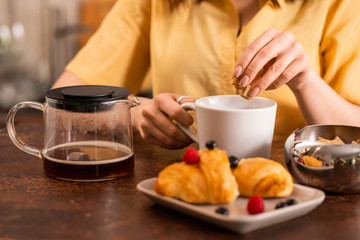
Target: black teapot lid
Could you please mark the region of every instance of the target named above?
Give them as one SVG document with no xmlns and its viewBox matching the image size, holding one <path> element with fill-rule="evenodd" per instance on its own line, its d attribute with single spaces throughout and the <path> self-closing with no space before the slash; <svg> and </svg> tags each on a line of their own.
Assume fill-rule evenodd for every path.
<svg viewBox="0 0 360 240">
<path fill-rule="evenodd" d="M 74 86 L 57 88 L 50 90 L 46 93 L 46 97 L 50 100 L 48 102 L 51 107 L 77 112 L 88 112 L 101 111 L 108 110 L 105 105 L 101 105 L 101 103 L 123 99 L 126 99 L 130 93 L 128 89 L 119 87 L 100 85 L 77 85 L 79 86 Z M 58 101 L 51 101 L 51 99 L 56 100 Z M 108 108 L 113 106 L 109 105 Z M 99 109 L 100 104 L 101 108 Z"/>
</svg>

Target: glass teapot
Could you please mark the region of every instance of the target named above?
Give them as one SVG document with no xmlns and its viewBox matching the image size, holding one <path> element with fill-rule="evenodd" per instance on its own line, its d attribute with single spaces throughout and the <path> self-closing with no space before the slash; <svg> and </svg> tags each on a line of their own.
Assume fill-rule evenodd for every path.
<svg viewBox="0 0 360 240">
<path fill-rule="evenodd" d="M 43 161 L 43 170 L 48 175 L 60 179 L 76 181 L 96 181 L 107 180 L 124 176 L 132 172 L 134 168 L 134 162 L 133 137 L 132 133 L 130 108 L 139 105 L 140 101 L 126 89 L 112 86 L 90 85 L 81 85 L 54 89 L 47 92 L 44 103 L 27 101 L 16 104 L 9 112 L 7 118 L 7 128 L 10 138 L 17 147 L 30 154 L 40 157 Z M 44 135 L 44 146 L 42 150 L 28 145 L 19 138 L 15 131 L 14 118 L 18 110 L 28 107 L 44 111 L 45 128 Z"/>
</svg>

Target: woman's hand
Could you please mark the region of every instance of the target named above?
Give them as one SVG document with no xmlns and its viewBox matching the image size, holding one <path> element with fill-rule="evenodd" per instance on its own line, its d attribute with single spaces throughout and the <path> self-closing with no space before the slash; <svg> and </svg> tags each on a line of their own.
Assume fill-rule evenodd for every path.
<svg viewBox="0 0 360 240">
<path fill-rule="evenodd" d="M 185 126 L 190 126 L 193 122 L 193 118 L 176 102 L 180 95 L 168 93 L 163 93 L 156 96 L 152 99 L 141 99 L 142 104 L 140 106 L 133 108 L 133 123 L 142 137 L 146 142 L 170 149 L 179 149 L 187 146 L 193 142 L 177 125 L 173 120 L 174 120 Z M 191 101 L 195 101 L 194 99 L 185 97 L 180 103 L 183 103 Z"/>
<path fill-rule="evenodd" d="M 309 58 L 304 51 L 302 47 L 289 32 L 279 32 L 274 29 L 268 29 L 250 44 L 239 59 L 234 71 L 235 83 L 237 88 L 242 88 L 250 85 L 251 89 L 247 96 L 255 97 L 265 90 L 269 89 L 274 89 L 286 84 L 290 87 L 296 98 L 300 110 L 304 119 L 307 124 L 335 124 L 359 126 L 360 110 L 360 106 L 348 102 L 337 93 L 314 71 L 309 67 Z"/>
<path fill-rule="evenodd" d="M 300 43 L 296 41 L 292 34 L 288 32 L 279 32 L 274 29 L 269 29 L 251 43 L 246 49 L 243 54 L 239 59 L 234 70 L 234 76 L 237 80 L 236 85 L 237 88 L 242 88 L 250 85 L 251 89 L 249 93 L 249 97 L 255 97 L 265 90 L 269 90 L 274 89 L 286 84 L 294 91 L 300 89 L 303 83 L 303 78 L 301 76 L 309 71 L 309 58 L 304 51 Z"/>
</svg>

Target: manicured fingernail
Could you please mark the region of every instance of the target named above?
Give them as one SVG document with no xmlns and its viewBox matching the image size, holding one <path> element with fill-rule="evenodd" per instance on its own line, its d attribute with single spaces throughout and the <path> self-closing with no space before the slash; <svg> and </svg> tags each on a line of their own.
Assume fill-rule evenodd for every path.
<svg viewBox="0 0 360 240">
<path fill-rule="evenodd" d="M 251 97 L 255 97 L 259 92 L 261 90 L 257 87 L 254 87 L 254 89 L 253 87 L 249 93 L 250 98 Z"/>
<path fill-rule="evenodd" d="M 242 88 L 246 87 L 248 85 L 249 81 L 249 77 L 246 75 L 240 80 L 239 85 L 239 87 Z"/>
<path fill-rule="evenodd" d="M 233 76 L 237 78 L 240 77 L 240 76 L 242 72 L 242 67 L 241 66 L 237 66 L 234 71 Z"/>
</svg>

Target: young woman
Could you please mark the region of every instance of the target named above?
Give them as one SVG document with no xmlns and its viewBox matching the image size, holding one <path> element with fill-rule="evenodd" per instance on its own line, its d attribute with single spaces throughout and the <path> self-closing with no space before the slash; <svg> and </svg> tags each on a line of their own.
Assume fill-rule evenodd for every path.
<svg viewBox="0 0 360 240">
<path fill-rule="evenodd" d="M 133 126 L 146 141 L 167 148 L 182 148 L 192 142 L 174 123 L 173 119 L 188 127 L 193 121 L 191 116 L 179 106 L 177 99 L 183 94 L 192 98 L 183 98 L 182 102 L 195 100 L 191 97 L 201 97 L 220 94 L 236 94 L 236 88 L 251 86 L 250 96 L 261 96 L 275 100 L 278 104 L 274 139 L 283 140 L 294 130 L 308 124 L 344 124 L 360 126 L 360 80 L 357 74 L 360 68 L 360 28 L 359 4 L 357 0 L 338 1 L 334 0 L 319 1 L 314 0 L 137 0 L 119 0 L 104 21 L 101 27 L 88 43 L 67 66 L 66 70 L 53 87 L 80 84 L 97 84 L 123 86 L 136 93 L 139 89 L 146 73 L 151 67 L 151 75 L 154 97 L 150 99 L 142 98 L 142 105 L 133 109 Z M 237 80 L 234 88 L 232 84 L 234 76 Z"/>
</svg>

